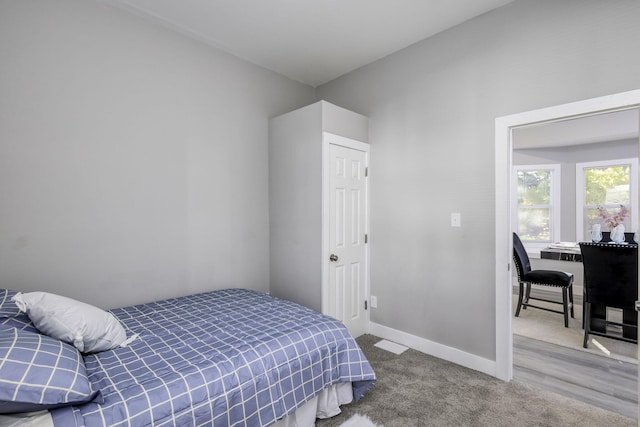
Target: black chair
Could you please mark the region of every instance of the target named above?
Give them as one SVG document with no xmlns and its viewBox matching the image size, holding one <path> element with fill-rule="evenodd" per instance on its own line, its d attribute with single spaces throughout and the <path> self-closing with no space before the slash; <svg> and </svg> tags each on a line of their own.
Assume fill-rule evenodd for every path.
<svg viewBox="0 0 640 427">
<path fill-rule="evenodd" d="M 637 314 L 635 310 L 635 302 L 638 298 L 638 245 L 623 245 L 582 242 L 579 243 L 582 255 L 584 272 L 584 341 L 583 346 L 587 349 L 589 336 L 591 334 L 637 343 Z M 607 318 L 607 307 L 622 309 L 622 323 L 612 321 Z"/>
<path fill-rule="evenodd" d="M 573 297 L 573 283 L 574 277 L 572 273 L 550 270 L 532 270 L 530 261 L 525 249 L 520 239 L 516 233 L 513 233 L 513 255 L 517 272 L 519 287 L 519 292 L 518 303 L 515 317 L 519 317 L 521 308 L 525 309 L 529 307 L 536 308 L 552 312 L 559 313 L 564 315 L 564 325 L 568 328 L 568 315 L 574 318 Z M 562 302 L 536 297 L 531 297 L 531 284 L 556 287 L 561 288 L 562 294 Z M 563 305 L 563 311 L 555 310 L 545 307 L 536 306 L 529 303 L 530 300 L 534 300 Z M 526 284 L 526 292 L 523 286 Z"/>
<path fill-rule="evenodd" d="M 625 232 L 625 242 L 633 244 L 635 244 L 634 237 L 634 233 L 632 232 Z M 610 234 L 610 232 L 602 232 L 602 239 L 600 243 L 606 243 L 611 241 Z"/>
</svg>

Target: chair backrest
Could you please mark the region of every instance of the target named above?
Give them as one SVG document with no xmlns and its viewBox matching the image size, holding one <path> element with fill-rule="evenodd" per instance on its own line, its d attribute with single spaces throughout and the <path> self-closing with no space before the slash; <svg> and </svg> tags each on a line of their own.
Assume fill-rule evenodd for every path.
<svg viewBox="0 0 640 427">
<path fill-rule="evenodd" d="M 621 245 L 584 242 L 580 242 L 584 272 L 584 286 L 585 298 L 587 302 L 625 309 L 634 309 L 638 293 L 638 245 Z"/>
<path fill-rule="evenodd" d="M 519 280 L 523 275 L 531 271 L 531 264 L 527 253 L 518 235 L 514 231 L 513 236 L 513 256 Z"/>
<path fill-rule="evenodd" d="M 625 232 L 625 242 L 633 244 L 635 244 L 635 241 L 633 240 L 634 236 L 634 232 Z M 601 233 L 602 235 L 602 239 L 600 243 L 604 243 L 609 242 L 611 241 L 610 234 L 611 233 L 607 231 Z"/>
</svg>

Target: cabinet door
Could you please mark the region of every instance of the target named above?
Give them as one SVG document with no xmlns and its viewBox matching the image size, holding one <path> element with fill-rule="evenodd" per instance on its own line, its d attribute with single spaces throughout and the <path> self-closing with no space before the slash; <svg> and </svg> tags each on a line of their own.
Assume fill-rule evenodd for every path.
<svg viewBox="0 0 640 427">
<path fill-rule="evenodd" d="M 367 206 L 366 163 L 366 152 L 330 143 L 329 148 L 329 219 L 329 252 L 328 309 L 329 313 L 343 322 L 354 336 L 358 336 L 366 332 L 368 321 L 366 310 L 367 298 L 367 254 L 365 242 Z"/>
</svg>

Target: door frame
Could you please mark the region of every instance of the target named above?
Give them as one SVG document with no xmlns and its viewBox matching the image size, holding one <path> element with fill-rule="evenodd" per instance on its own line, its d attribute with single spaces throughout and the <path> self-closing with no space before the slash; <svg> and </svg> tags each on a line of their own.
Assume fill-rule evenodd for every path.
<svg viewBox="0 0 640 427">
<path fill-rule="evenodd" d="M 511 266 L 512 241 L 511 234 L 512 226 L 510 211 L 510 191 L 512 160 L 512 129 L 550 122 L 559 121 L 640 107 L 640 89 L 536 110 L 495 118 L 495 263 L 496 287 L 495 291 L 496 353 L 495 377 L 509 382 L 513 377 L 512 299 Z"/>
<path fill-rule="evenodd" d="M 322 269 L 322 313 L 329 314 L 329 260 L 330 252 L 329 235 L 330 225 L 329 221 L 330 215 L 330 205 L 329 201 L 330 189 L 330 153 L 329 146 L 333 144 L 360 151 L 365 152 L 365 167 L 368 168 L 370 159 L 370 145 L 364 142 L 348 138 L 327 132 L 322 132 L 322 139 L 322 241 L 321 245 Z M 370 288 L 370 244 L 365 244 L 365 266 L 364 270 L 365 278 L 365 284 L 364 297 L 369 302 Z M 369 179 L 365 179 L 365 233 L 369 235 L 370 214 L 369 205 Z M 365 331 L 368 332 L 370 320 L 370 303 L 368 308 L 365 312 Z"/>
</svg>

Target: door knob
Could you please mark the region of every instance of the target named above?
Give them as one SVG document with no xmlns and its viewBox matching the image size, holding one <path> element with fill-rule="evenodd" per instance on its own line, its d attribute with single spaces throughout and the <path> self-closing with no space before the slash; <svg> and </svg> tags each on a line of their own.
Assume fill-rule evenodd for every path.
<svg viewBox="0 0 640 427">
<path fill-rule="evenodd" d="M 338 261 L 338 256 L 334 254 L 331 254 L 329 258 L 331 262 L 334 262 Z"/>
</svg>

